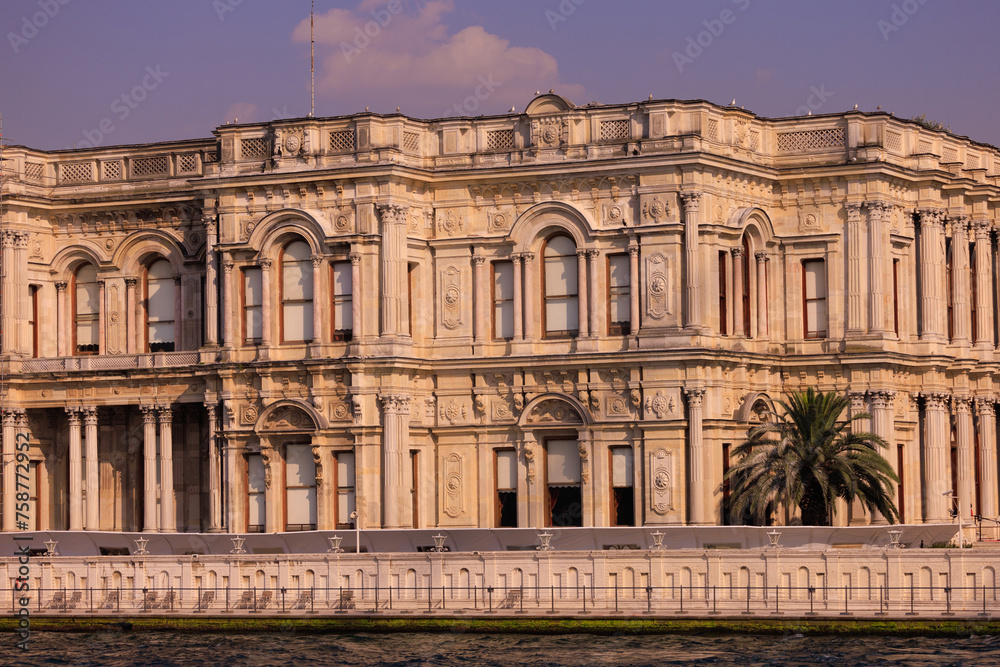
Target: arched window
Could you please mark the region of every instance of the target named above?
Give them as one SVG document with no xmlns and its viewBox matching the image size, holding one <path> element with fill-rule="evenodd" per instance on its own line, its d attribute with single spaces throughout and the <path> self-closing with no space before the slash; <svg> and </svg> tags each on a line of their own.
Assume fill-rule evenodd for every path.
<svg viewBox="0 0 1000 667">
<path fill-rule="evenodd" d="M 150 264 L 146 272 L 146 320 L 147 344 L 149 352 L 168 352 L 175 350 L 175 327 L 176 287 L 171 263 L 164 259 L 159 259 Z"/>
<path fill-rule="evenodd" d="M 99 290 L 97 282 L 97 270 L 93 264 L 84 264 L 78 268 L 73 277 L 73 302 L 74 323 L 73 327 L 74 347 L 76 354 L 97 354 L 99 350 Z"/>
<path fill-rule="evenodd" d="M 567 236 L 560 235 L 550 238 L 545 244 L 543 253 L 543 323 L 546 337 L 561 337 L 576 336 L 579 330 L 578 289 L 578 267 L 575 243 Z"/>
<path fill-rule="evenodd" d="M 286 246 L 281 256 L 281 341 L 286 342 L 301 342 L 313 340 L 313 276 L 310 246 L 303 241 L 293 241 Z"/>
</svg>

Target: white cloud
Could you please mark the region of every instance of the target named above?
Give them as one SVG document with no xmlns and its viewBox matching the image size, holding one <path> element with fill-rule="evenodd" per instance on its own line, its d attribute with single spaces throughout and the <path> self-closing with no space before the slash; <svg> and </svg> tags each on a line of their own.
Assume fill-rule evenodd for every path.
<svg viewBox="0 0 1000 667">
<path fill-rule="evenodd" d="M 454 8 L 452 0 L 365 0 L 353 10 L 334 9 L 315 17 L 315 32 L 317 56 L 317 97 L 333 98 L 357 111 L 369 105 L 373 111 L 390 112 L 398 105 L 406 115 L 431 118 L 460 113 L 467 115 L 505 112 L 513 105 L 522 110 L 537 90 L 553 90 L 579 103 L 584 96 L 584 86 L 564 83 L 560 78 L 556 58 L 539 48 L 511 46 L 509 41 L 475 24 L 452 32 L 444 19 Z M 309 43 L 309 19 L 296 26 L 293 41 Z"/>
</svg>

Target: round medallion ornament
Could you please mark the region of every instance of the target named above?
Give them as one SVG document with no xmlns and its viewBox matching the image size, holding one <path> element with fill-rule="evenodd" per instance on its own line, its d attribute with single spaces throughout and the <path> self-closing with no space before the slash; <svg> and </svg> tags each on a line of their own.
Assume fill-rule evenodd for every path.
<svg viewBox="0 0 1000 667">
<path fill-rule="evenodd" d="M 460 416 L 461 412 L 459 406 L 455 403 L 451 403 L 446 407 L 445 414 L 447 418 L 451 421 L 457 420 Z"/>
<path fill-rule="evenodd" d="M 663 201 L 657 198 L 652 201 L 650 208 L 650 212 L 653 218 L 658 218 L 664 216 L 666 212 L 666 207 Z"/>
<path fill-rule="evenodd" d="M 343 403 L 339 403 L 334 406 L 333 411 L 333 415 L 335 419 L 340 420 L 348 419 L 349 413 L 347 405 Z"/>
<path fill-rule="evenodd" d="M 661 275 L 654 275 L 651 279 L 649 289 L 653 295 L 660 296 L 664 294 L 666 290 L 666 283 L 665 278 Z"/>
<path fill-rule="evenodd" d="M 623 213 L 621 207 L 616 205 L 609 208 L 609 217 L 612 221 L 616 221 L 622 218 Z"/>
<path fill-rule="evenodd" d="M 667 472 L 663 470 L 660 470 L 655 473 L 653 481 L 653 485 L 657 490 L 664 491 L 669 487 L 669 476 Z"/>
<path fill-rule="evenodd" d="M 299 136 L 294 134 L 290 134 L 285 140 L 285 145 L 286 151 L 290 153 L 294 153 L 298 151 L 300 147 L 301 143 Z"/>
<path fill-rule="evenodd" d="M 445 290 L 444 299 L 445 303 L 449 306 L 453 306 L 458 303 L 460 296 L 459 289 L 455 286 L 450 286 Z"/>
<path fill-rule="evenodd" d="M 349 223 L 349 218 L 345 215 L 338 215 L 335 220 L 335 225 L 338 230 L 343 231 L 348 229 Z"/>
<path fill-rule="evenodd" d="M 461 479 L 458 474 L 453 473 L 448 476 L 447 483 L 447 488 L 449 492 L 453 493 L 457 493 L 461 487 Z"/>
<path fill-rule="evenodd" d="M 506 225 L 506 218 L 504 214 L 499 213 L 494 216 L 492 221 L 492 225 L 494 229 L 503 229 Z"/>
<path fill-rule="evenodd" d="M 542 138 L 545 143 L 554 143 L 558 138 L 558 133 L 555 127 L 550 125 L 543 130 L 542 134 Z"/>
</svg>

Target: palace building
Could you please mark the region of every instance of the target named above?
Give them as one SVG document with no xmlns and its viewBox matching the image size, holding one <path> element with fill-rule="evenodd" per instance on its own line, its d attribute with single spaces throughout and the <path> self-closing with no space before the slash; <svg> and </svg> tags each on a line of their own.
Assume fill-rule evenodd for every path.
<svg viewBox="0 0 1000 667">
<path fill-rule="evenodd" d="M 338 529 L 736 524 L 722 480 L 733 449 L 788 391 L 811 387 L 850 393 L 853 411 L 871 413 L 870 428 L 891 443 L 885 455 L 900 475 L 896 500 L 905 523 L 948 523 L 954 500 L 963 515 L 998 516 L 996 401 L 1000 399 L 997 304 L 1000 297 L 1000 150 L 884 113 L 849 112 L 773 119 L 699 100 L 577 106 L 550 91 L 533 99 L 522 114 L 429 120 L 374 113 L 219 126 L 208 139 L 59 151 L 5 148 L 2 208 L 2 529 L 175 532 L 271 532 Z M 835 524 L 885 523 L 884 518 L 841 506 Z M 26 522 L 17 485 L 18 469 L 28 477 Z M 27 436 L 29 461 L 18 463 L 15 442 Z"/>
</svg>

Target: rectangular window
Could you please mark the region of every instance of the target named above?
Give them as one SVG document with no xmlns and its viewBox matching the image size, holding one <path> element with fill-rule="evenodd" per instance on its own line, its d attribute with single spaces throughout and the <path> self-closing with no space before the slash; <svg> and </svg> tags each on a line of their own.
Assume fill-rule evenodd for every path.
<svg viewBox="0 0 1000 667">
<path fill-rule="evenodd" d="M 631 327 L 630 300 L 630 263 L 628 254 L 616 254 L 608 256 L 608 306 L 609 322 L 608 329 L 609 335 L 629 335 Z"/>
<path fill-rule="evenodd" d="M 719 270 L 719 309 L 720 335 L 728 335 L 728 310 L 726 270 L 726 265 L 728 253 L 724 251 L 718 252 Z"/>
<path fill-rule="evenodd" d="M 492 263 L 493 339 L 498 340 L 509 340 L 513 338 L 514 332 L 514 294 L 513 263 L 509 261 Z"/>
<path fill-rule="evenodd" d="M 355 454 L 351 452 L 335 452 L 334 457 L 334 469 L 336 477 L 334 483 L 336 490 L 336 507 L 337 527 L 341 529 L 356 527 L 356 517 L 351 516 L 356 510 Z"/>
<path fill-rule="evenodd" d="M 733 518 L 731 515 L 731 503 L 730 499 L 731 491 L 730 481 L 726 477 L 731 465 L 731 443 L 723 443 L 722 448 L 722 507 L 722 521 L 723 525 L 733 525 Z"/>
<path fill-rule="evenodd" d="M 96 282 L 85 282 L 76 280 L 74 294 L 75 330 L 75 338 L 77 354 L 97 354 L 99 349 L 99 289 Z"/>
<path fill-rule="evenodd" d="M 804 335 L 808 339 L 827 338 L 827 285 L 825 267 L 825 261 L 821 259 L 803 260 Z"/>
<path fill-rule="evenodd" d="M 949 341 L 953 339 L 954 335 L 954 315 L 953 311 L 954 305 L 954 297 L 953 262 L 951 238 L 945 238 L 945 244 L 946 266 L 945 265 L 946 277 L 947 311 L 947 333 Z"/>
<path fill-rule="evenodd" d="M 899 336 L 899 300 L 898 277 L 898 273 L 900 261 L 899 259 L 893 259 L 892 290 L 894 331 L 897 337 Z"/>
<path fill-rule="evenodd" d="M 418 491 L 419 487 L 418 464 L 418 450 L 410 450 L 410 486 L 411 506 L 412 514 L 411 518 L 412 522 L 411 526 L 414 528 L 419 528 L 419 495 Z"/>
<path fill-rule="evenodd" d="M 976 254 L 974 249 L 974 245 L 970 245 L 969 252 L 970 261 L 969 265 L 968 284 L 971 285 L 971 306 L 970 310 L 971 318 L 971 338 L 974 343 L 977 339 L 977 307 L 976 309 L 977 295 L 976 266 Z"/>
<path fill-rule="evenodd" d="M 611 512 L 612 526 L 635 526 L 633 470 L 633 451 L 631 447 L 609 447 L 611 463 L 610 467 L 611 475 L 611 497 L 612 503 Z"/>
<path fill-rule="evenodd" d="M 353 289 L 352 266 L 350 262 L 335 262 L 332 267 L 333 320 L 332 318 L 333 333 L 332 340 L 337 341 L 351 341 L 353 331 Z"/>
<path fill-rule="evenodd" d="M 30 311 L 29 316 L 29 325 L 31 345 L 31 356 L 36 359 L 39 355 L 38 336 L 38 298 L 39 286 L 32 284 L 29 288 L 29 307 Z"/>
<path fill-rule="evenodd" d="M 495 451 L 496 511 L 496 527 L 517 527 L 517 462 L 515 449 Z"/>
<path fill-rule="evenodd" d="M 546 442 L 546 461 L 547 495 L 549 514 L 548 526 L 582 526 L 581 462 L 577 440 L 552 439 Z"/>
<path fill-rule="evenodd" d="M 286 531 L 315 530 L 317 522 L 316 474 L 316 466 L 311 446 L 306 444 L 288 444 L 285 449 Z"/>
<path fill-rule="evenodd" d="M 258 454 L 249 454 L 247 458 L 247 532 L 263 532 L 265 528 L 265 474 L 262 456 Z"/>
<path fill-rule="evenodd" d="M 572 337 L 577 335 L 579 331 L 577 256 L 573 255 L 545 257 L 543 265 L 544 277 L 544 310 L 545 336 L 549 338 Z"/>
<path fill-rule="evenodd" d="M 414 278 L 417 264 L 408 264 L 407 277 L 408 328 L 408 334 L 413 338 L 414 326 Z"/>
<path fill-rule="evenodd" d="M 247 267 L 242 270 L 243 280 L 243 339 L 245 344 L 254 344 L 260 341 L 262 337 L 262 270 L 258 267 Z"/>
<path fill-rule="evenodd" d="M 27 461 L 28 471 L 28 487 L 27 491 L 28 495 L 28 509 L 27 513 L 28 517 L 28 530 L 38 530 L 40 524 L 38 512 L 39 512 L 38 493 L 38 461 Z"/>
<path fill-rule="evenodd" d="M 905 516 L 904 467 L 904 444 L 898 444 L 897 449 L 897 473 L 899 480 L 896 489 L 896 501 L 899 514 L 899 523 L 902 524 L 906 523 Z"/>
</svg>

